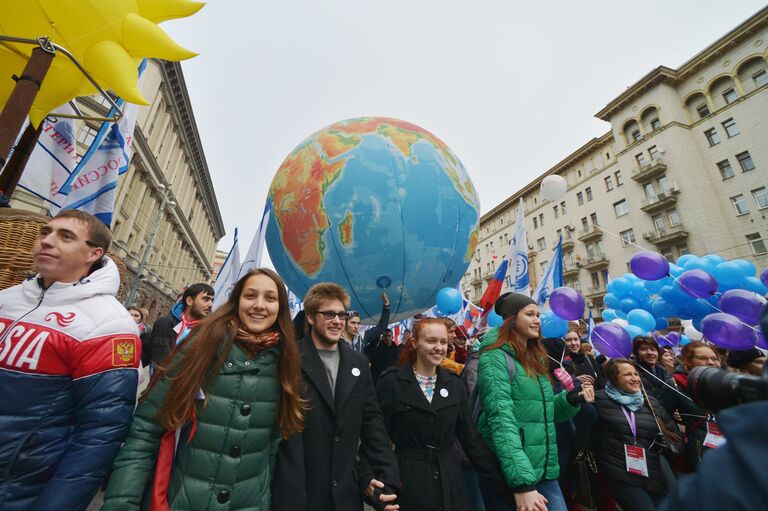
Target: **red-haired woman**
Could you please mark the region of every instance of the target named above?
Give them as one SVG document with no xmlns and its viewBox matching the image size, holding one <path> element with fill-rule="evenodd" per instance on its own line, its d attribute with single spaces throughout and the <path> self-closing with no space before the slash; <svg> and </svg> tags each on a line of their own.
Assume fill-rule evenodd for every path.
<svg viewBox="0 0 768 511">
<path fill-rule="evenodd" d="M 514 490 L 517 511 L 566 511 L 566 505 L 558 484 L 559 466 L 554 423 L 571 419 L 578 411 L 580 402 L 595 400 L 593 386 L 585 382 L 580 390 L 563 391 L 555 395 L 549 378 L 546 354 L 539 340 L 541 328 L 539 308 L 534 300 L 522 294 L 506 293 L 497 300 L 494 310 L 505 320 L 500 327 L 490 330 L 484 338 L 478 366 L 478 387 L 483 409 L 478 421 L 478 428 L 488 444 L 499 459 L 506 482 Z"/>
<path fill-rule="evenodd" d="M 270 489 L 275 457 L 280 440 L 302 429 L 304 404 L 300 398 L 300 364 L 292 326 L 286 289 L 279 276 L 269 269 L 258 269 L 250 272 L 237 282 L 228 300 L 177 346 L 153 378 L 136 411 L 129 435 L 115 462 L 102 510 L 150 509 L 154 511 L 173 509 L 202 510 L 225 506 L 230 510 L 269 510 L 271 497 Z"/>
<path fill-rule="evenodd" d="M 453 446 L 459 442 L 478 472 L 492 481 L 500 493 L 506 492 L 506 501 L 514 506 L 514 497 L 504 482 L 498 462 L 473 425 L 469 413 L 467 392 L 460 378 L 440 365 L 447 353 L 448 330 L 442 319 L 424 318 L 415 324 L 411 338 L 402 355 L 400 367 L 389 369 L 382 373 L 377 386 L 378 394 L 387 429 L 394 444 L 402 481 L 401 489 L 397 501 L 401 511 L 418 511 L 430 509 L 442 509 L 446 511 L 466 511 L 470 509 L 460 463 Z"/>
</svg>

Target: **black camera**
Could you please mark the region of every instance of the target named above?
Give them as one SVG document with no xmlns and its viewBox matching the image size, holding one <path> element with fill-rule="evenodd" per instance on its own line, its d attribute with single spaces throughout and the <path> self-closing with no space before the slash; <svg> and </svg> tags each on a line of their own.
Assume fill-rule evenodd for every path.
<svg viewBox="0 0 768 511">
<path fill-rule="evenodd" d="M 688 387 L 695 402 L 703 408 L 714 413 L 729 407 L 750 402 L 768 399 L 768 364 L 766 364 L 761 377 L 731 372 L 713 367 L 701 366 L 691 369 L 688 376 Z"/>
</svg>

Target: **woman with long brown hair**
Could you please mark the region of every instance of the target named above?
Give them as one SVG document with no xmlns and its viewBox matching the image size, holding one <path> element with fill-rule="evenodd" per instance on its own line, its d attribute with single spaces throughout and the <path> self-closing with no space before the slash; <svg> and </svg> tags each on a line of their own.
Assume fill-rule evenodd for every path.
<svg viewBox="0 0 768 511">
<path fill-rule="evenodd" d="M 566 506 L 558 483 L 559 465 L 554 423 L 568 420 L 578 412 L 580 402 L 591 402 L 594 398 L 594 388 L 585 382 L 580 390 L 563 391 L 555 395 L 549 377 L 546 353 L 540 342 L 541 323 L 538 304 L 527 296 L 515 293 L 505 293 L 496 302 L 494 309 L 504 320 L 500 327 L 490 330 L 484 338 L 478 368 L 478 390 L 483 409 L 478 418 L 478 429 L 499 459 L 506 482 L 514 492 L 518 511 L 566 511 Z M 486 509 L 489 508 L 489 493 L 485 487 Z M 499 502 L 493 509 L 505 509 Z"/>
<path fill-rule="evenodd" d="M 269 510 L 271 498 L 270 489 L 277 448 L 281 439 L 302 430 L 304 405 L 300 397 L 300 365 L 285 286 L 279 276 L 270 269 L 255 269 L 237 282 L 228 300 L 175 348 L 154 376 L 135 413 L 129 436 L 117 457 L 107 490 L 103 510 L 149 509 L 153 511 L 173 509 L 206 510 L 226 504 L 229 510 L 248 509 Z"/>
</svg>

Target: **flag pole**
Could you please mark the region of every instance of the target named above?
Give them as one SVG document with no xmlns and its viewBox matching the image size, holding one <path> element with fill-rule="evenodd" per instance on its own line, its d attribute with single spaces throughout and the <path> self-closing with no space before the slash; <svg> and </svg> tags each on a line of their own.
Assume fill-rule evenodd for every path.
<svg viewBox="0 0 768 511">
<path fill-rule="evenodd" d="M 30 122 L 26 128 L 7 164 L 0 178 L 0 189 L 9 199 L 14 192 L 20 180 L 24 170 L 42 132 L 43 122 L 35 129 Z"/>
</svg>

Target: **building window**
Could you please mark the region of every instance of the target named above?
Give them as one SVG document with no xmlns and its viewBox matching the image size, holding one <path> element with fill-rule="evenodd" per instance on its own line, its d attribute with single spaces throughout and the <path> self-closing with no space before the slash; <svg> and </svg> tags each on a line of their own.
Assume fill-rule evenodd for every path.
<svg viewBox="0 0 768 511">
<path fill-rule="evenodd" d="M 637 142 L 641 140 L 641 134 L 639 130 L 633 130 L 631 133 L 631 137 L 633 142 Z"/>
<path fill-rule="evenodd" d="M 591 213 L 590 215 L 590 219 L 593 225 L 595 226 L 599 225 L 597 215 L 596 213 Z"/>
<path fill-rule="evenodd" d="M 565 215 L 566 213 L 566 202 L 564 201 L 560 203 L 562 214 Z"/>
<path fill-rule="evenodd" d="M 624 231 L 620 232 L 620 236 L 622 241 L 622 246 L 625 247 L 632 245 L 636 240 L 633 229 L 629 229 Z"/>
<path fill-rule="evenodd" d="M 661 255 L 665 257 L 669 262 L 674 262 L 674 257 L 673 252 L 671 248 L 667 247 L 668 248 L 663 248 L 661 251 Z"/>
<path fill-rule="evenodd" d="M 614 210 L 617 218 L 625 215 L 628 214 L 628 207 L 627 202 L 626 200 L 622 200 L 613 204 Z"/>
<path fill-rule="evenodd" d="M 599 273 L 597 272 L 592 272 L 591 275 L 591 280 L 592 286 L 594 289 L 598 289 L 602 286 L 600 286 L 600 282 Z"/>
<path fill-rule="evenodd" d="M 537 217 L 533 217 L 533 221 L 534 229 L 537 229 L 538 227 L 538 221 Z"/>
<path fill-rule="evenodd" d="M 650 122 L 650 126 L 652 130 L 656 130 L 660 128 L 661 126 L 660 120 L 657 118 L 653 118 Z"/>
<path fill-rule="evenodd" d="M 653 182 L 649 182 L 644 185 L 644 191 L 649 203 L 655 202 L 657 199 L 657 194 Z"/>
<path fill-rule="evenodd" d="M 587 232 L 589 229 L 589 225 L 586 217 L 581 218 L 582 230 L 584 232 Z"/>
<path fill-rule="evenodd" d="M 591 187 L 587 187 L 585 191 L 586 195 L 586 199 L 588 202 L 593 200 L 593 197 Z"/>
<path fill-rule="evenodd" d="M 743 172 L 751 171 L 756 167 L 748 151 L 744 151 L 744 152 L 737 154 L 736 157 L 739 162 Z"/>
<path fill-rule="evenodd" d="M 671 187 L 669 181 L 664 174 L 658 178 L 658 184 L 660 189 L 662 193 L 667 193 Z"/>
<path fill-rule="evenodd" d="M 81 144 L 86 147 L 90 147 L 95 138 L 98 131 L 87 125 L 85 125 L 78 134 L 77 141 Z"/>
<path fill-rule="evenodd" d="M 555 205 L 553 206 L 554 216 L 556 219 L 559 218 L 559 206 L 557 205 Z"/>
<path fill-rule="evenodd" d="M 639 153 L 634 156 L 639 167 L 643 167 L 644 164 L 645 166 L 646 160 L 645 156 L 643 153 Z"/>
<path fill-rule="evenodd" d="M 544 216 L 542 212 L 540 215 L 539 213 L 539 222 L 540 226 L 544 227 Z"/>
<path fill-rule="evenodd" d="M 677 211 L 676 208 L 673 208 L 669 210 L 667 212 L 670 227 L 680 226 L 680 219 Z"/>
<path fill-rule="evenodd" d="M 756 87 L 760 87 L 764 85 L 768 84 L 768 72 L 764 69 L 751 76 Z"/>
<path fill-rule="evenodd" d="M 729 161 L 727 159 L 717 163 L 717 166 L 721 174 L 723 180 L 728 179 L 734 177 L 734 173 Z"/>
<path fill-rule="evenodd" d="M 715 128 L 711 128 L 711 129 L 705 131 L 704 133 L 710 146 L 710 147 L 715 145 L 719 143 L 720 141 L 719 136 Z"/>
<path fill-rule="evenodd" d="M 682 244 L 677 246 L 677 248 L 679 256 L 685 255 L 690 253 L 689 249 L 687 244 Z"/>
<path fill-rule="evenodd" d="M 606 188 L 606 191 L 612 191 L 614 187 L 613 180 L 612 176 L 609 176 L 604 179 Z"/>
<path fill-rule="evenodd" d="M 764 187 L 756 189 L 751 192 L 757 204 L 759 209 L 763 209 L 768 208 L 768 190 Z"/>
<path fill-rule="evenodd" d="M 578 192 L 577 195 L 577 201 L 579 206 L 582 205 L 583 205 L 584 201 L 583 194 L 582 192 Z"/>
<path fill-rule="evenodd" d="M 489 253 L 489 246 L 486 242 L 485 247 L 485 252 L 487 256 Z"/>
<path fill-rule="evenodd" d="M 733 88 L 729 88 L 722 93 L 722 95 L 726 103 L 726 104 L 730 104 L 738 99 L 738 96 L 736 92 Z"/>
<path fill-rule="evenodd" d="M 708 107 L 706 103 L 702 103 L 696 107 L 696 110 L 698 114 L 702 119 L 710 115 L 710 112 Z"/>
<path fill-rule="evenodd" d="M 731 202 L 735 209 L 737 213 L 737 215 L 741 215 L 749 213 L 749 207 L 743 195 L 740 194 L 730 198 Z"/>
<path fill-rule="evenodd" d="M 546 248 L 546 242 L 544 237 L 540 238 L 537 241 L 538 250 L 545 250 Z"/>
<path fill-rule="evenodd" d="M 741 133 L 732 117 L 721 123 L 726 132 L 729 139 Z"/>
<path fill-rule="evenodd" d="M 656 146 L 651 146 L 648 150 L 651 160 L 654 161 L 660 160 L 660 153 Z"/>
<path fill-rule="evenodd" d="M 666 230 L 666 226 L 664 222 L 663 216 L 661 214 L 657 214 L 652 217 L 652 220 L 655 228 L 658 233 L 661 234 L 665 232 Z"/>
<path fill-rule="evenodd" d="M 761 237 L 759 233 L 754 233 L 746 236 L 747 239 L 751 247 L 753 254 L 756 255 L 764 254 L 768 251 L 766 248 L 765 240 Z"/>
<path fill-rule="evenodd" d="M 595 246 L 593 243 L 589 243 L 586 245 L 587 255 L 590 258 L 594 258 L 596 252 L 595 251 Z"/>
</svg>

